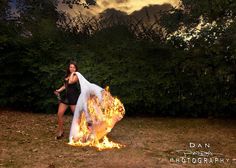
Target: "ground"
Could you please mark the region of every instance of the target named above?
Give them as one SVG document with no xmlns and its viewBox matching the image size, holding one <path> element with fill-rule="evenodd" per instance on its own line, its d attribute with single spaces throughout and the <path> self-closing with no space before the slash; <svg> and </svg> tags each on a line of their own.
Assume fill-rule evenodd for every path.
<svg viewBox="0 0 236 168">
<path fill-rule="evenodd" d="M 236 167 L 236 122 L 232 119 L 208 119 L 148 118 L 139 117 L 135 118 L 126 117 L 117 124 L 112 131 L 108 134 L 108 138 L 113 141 L 126 145 L 124 148 L 99 151 L 95 148 L 91 147 L 75 147 L 67 144 L 69 131 L 72 118 L 72 114 L 65 115 L 65 137 L 59 141 L 54 139 L 57 126 L 56 114 L 36 114 L 27 112 L 0 110 L 0 148 L 1 152 L 0 163 L 0 167 L 33 168 L 31 167 L 42 168 L 57 168 L 61 167 L 70 168 L 78 167 L 91 168 L 152 168 L 203 167 L 210 167 L 217 168 L 219 167 L 232 168 Z M 178 163 L 174 163 L 170 162 L 170 158 L 174 158 L 179 156 L 176 150 L 190 149 L 189 144 L 191 142 L 198 144 L 202 144 L 206 143 L 210 144 L 210 148 L 196 148 L 193 150 L 209 151 L 223 154 L 225 158 L 229 158 L 231 162 L 225 163 L 206 164 Z"/>
</svg>

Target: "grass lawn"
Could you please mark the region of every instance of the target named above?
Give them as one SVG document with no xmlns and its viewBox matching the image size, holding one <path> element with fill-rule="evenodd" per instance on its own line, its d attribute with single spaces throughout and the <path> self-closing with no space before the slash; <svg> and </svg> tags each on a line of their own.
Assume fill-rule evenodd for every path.
<svg viewBox="0 0 236 168">
<path fill-rule="evenodd" d="M 57 123 L 57 118 L 56 114 L 36 114 L 27 112 L 0 110 L 0 148 L 1 152 L 0 159 L 0 167 L 11 167 L 22 168 L 20 167 L 53 168 L 65 167 L 72 168 L 76 167 L 93 168 L 97 167 L 106 168 L 154 168 L 199 167 L 219 168 L 217 167 L 236 168 L 236 161 L 232 161 L 236 158 L 236 120 L 222 119 L 207 119 L 161 118 L 132 118 L 126 117 L 117 124 L 112 131 L 108 134 L 108 138 L 113 141 L 127 146 L 123 148 L 100 151 L 92 147 L 74 147 L 67 144 L 69 135 L 69 131 L 72 118 L 72 114 L 65 115 L 65 137 L 60 140 L 55 140 L 54 137 L 56 133 Z M 175 150 L 182 150 L 189 149 L 190 141 L 198 144 L 202 144 L 206 143 L 210 144 L 210 149 L 202 148 L 196 148 L 193 150 L 209 151 L 223 154 L 225 158 L 230 158 L 231 162 L 225 163 L 205 164 L 171 163 L 170 158 L 180 156 Z"/>
</svg>

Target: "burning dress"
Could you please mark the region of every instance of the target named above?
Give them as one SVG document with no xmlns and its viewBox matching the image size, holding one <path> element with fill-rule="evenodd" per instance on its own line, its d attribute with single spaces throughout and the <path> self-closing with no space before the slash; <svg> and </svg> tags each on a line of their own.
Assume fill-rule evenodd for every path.
<svg viewBox="0 0 236 168">
<path fill-rule="evenodd" d="M 77 101 L 72 122 L 70 131 L 69 140 L 69 145 L 82 146 L 95 146 L 100 149 L 112 147 L 120 147 L 120 145 L 112 142 L 108 141 L 106 134 L 109 133 L 116 123 L 123 118 L 125 111 L 123 104 L 121 103 L 119 99 L 112 96 L 109 91 L 108 88 L 104 89 L 99 86 L 88 81 L 78 72 L 76 72 L 80 83 L 81 92 Z M 102 139 L 102 143 L 100 142 Z"/>
</svg>

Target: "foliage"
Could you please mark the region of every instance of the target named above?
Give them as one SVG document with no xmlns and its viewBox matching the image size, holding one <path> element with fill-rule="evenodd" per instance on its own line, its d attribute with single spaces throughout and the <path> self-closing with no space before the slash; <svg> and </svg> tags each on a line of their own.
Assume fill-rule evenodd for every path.
<svg viewBox="0 0 236 168">
<path fill-rule="evenodd" d="M 80 33 L 59 27 L 55 21 L 62 19 L 62 15 L 56 11 L 54 4 L 43 1 L 33 4 L 29 1 L 25 2 L 32 5 L 28 8 L 23 10 L 19 21 L 12 21 L 0 20 L 0 62 L 2 83 L 0 87 L 0 106 L 5 107 L 14 107 L 36 111 L 55 112 L 57 103 L 53 90 L 61 86 L 68 60 L 77 60 L 79 67 L 79 71 L 90 81 L 103 87 L 110 86 L 111 93 L 118 96 L 124 104 L 128 115 L 149 115 L 202 117 L 213 116 L 235 116 L 236 89 L 235 91 L 236 73 L 236 27 L 233 8 L 235 3 L 229 0 L 219 0 L 212 6 L 209 1 L 198 1 L 184 0 L 183 3 L 188 10 L 175 9 L 172 13 L 163 13 L 160 24 L 169 36 L 183 25 L 189 28 L 196 26 L 201 15 L 208 21 L 216 20 L 217 26 L 213 28 L 202 28 L 197 37 L 192 38 L 188 43 L 178 35 L 166 40 L 163 34 L 155 34 L 152 28 L 145 29 L 140 22 L 142 29 L 141 33 L 144 38 L 137 38 L 136 33 L 129 25 L 119 24 L 99 29 L 92 34 Z M 232 13 L 229 19 L 234 20 L 229 26 L 224 28 L 224 15 L 230 9 Z M 7 10 L 4 5 L 0 4 L 1 8 Z M 139 27 L 138 22 L 132 25 Z"/>
</svg>

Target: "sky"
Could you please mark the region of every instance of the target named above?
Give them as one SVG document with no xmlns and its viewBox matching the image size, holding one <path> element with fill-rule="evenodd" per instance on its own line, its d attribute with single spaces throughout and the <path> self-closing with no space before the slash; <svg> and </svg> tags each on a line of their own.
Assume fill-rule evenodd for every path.
<svg viewBox="0 0 236 168">
<path fill-rule="evenodd" d="M 80 13 L 84 15 L 89 17 L 94 16 L 99 16 L 97 15 L 107 9 L 112 8 L 119 10 L 128 14 L 128 15 L 135 11 L 137 11 L 141 9 L 146 6 L 153 5 L 161 5 L 165 3 L 168 3 L 175 7 L 178 7 L 180 4 L 181 0 L 96 0 L 96 5 L 90 6 L 90 8 L 88 9 L 78 5 L 74 5 L 73 9 L 71 9 L 65 4 L 61 4 L 62 0 L 58 0 L 59 2 L 58 6 L 58 10 L 61 10 L 69 13 L 70 15 L 75 16 L 79 14 Z M 11 0 L 10 2 L 9 0 L 12 9 L 12 13 L 15 15 L 17 15 L 16 8 L 16 0 Z M 84 1 L 82 0 L 81 0 L 82 2 Z"/>
<path fill-rule="evenodd" d="M 90 9 L 84 8 L 81 6 L 75 5 L 71 10 L 67 5 L 59 3 L 58 8 L 60 10 L 65 11 L 69 13 L 73 16 L 77 15 L 80 11 L 83 15 L 90 16 L 96 16 L 100 13 L 109 8 L 113 8 L 120 11 L 125 12 L 128 14 L 130 14 L 135 11 L 139 10 L 146 6 L 153 5 L 161 5 L 165 3 L 168 3 L 175 7 L 178 7 L 180 3 L 180 0 L 96 0 L 97 4 L 94 6 L 90 6 Z"/>
</svg>

